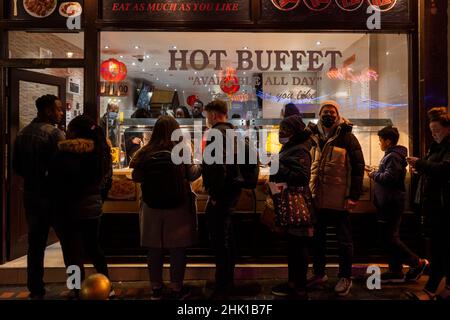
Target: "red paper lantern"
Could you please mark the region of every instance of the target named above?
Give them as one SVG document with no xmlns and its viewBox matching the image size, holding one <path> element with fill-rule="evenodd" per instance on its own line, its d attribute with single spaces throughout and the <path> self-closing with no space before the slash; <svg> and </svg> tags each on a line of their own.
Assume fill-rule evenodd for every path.
<svg viewBox="0 0 450 320">
<path fill-rule="evenodd" d="M 193 107 L 193 106 L 195 102 L 195 101 L 199 99 L 197 95 L 190 95 L 187 99 L 187 104 L 192 107 Z"/>
<path fill-rule="evenodd" d="M 233 95 L 235 93 L 239 91 L 240 87 L 239 83 L 239 79 L 236 76 L 232 75 L 228 75 L 221 81 L 220 86 L 221 90 L 225 93 L 229 95 Z"/>
<path fill-rule="evenodd" d="M 125 64 L 115 59 L 109 59 L 107 60 L 102 62 L 100 72 L 103 79 L 110 82 L 118 82 L 123 81 L 126 77 L 127 73 L 127 69 Z"/>
</svg>

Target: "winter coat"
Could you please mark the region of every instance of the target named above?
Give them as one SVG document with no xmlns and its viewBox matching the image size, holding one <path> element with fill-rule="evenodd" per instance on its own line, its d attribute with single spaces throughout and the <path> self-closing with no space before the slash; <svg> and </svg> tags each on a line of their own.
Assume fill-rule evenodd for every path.
<svg viewBox="0 0 450 320">
<path fill-rule="evenodd" d="M 362 192 L 362 188 L 365 164 L 363 154 L 358 140 L 352 133 L 353 124 L 344 119 L 326 139 L 323 128 L 320 122 L 316 125 L 311 122 L 308 126 L 312 132 L 311 138 L 313 142 L 311 149 L 312 161 L 310 187 L 316 207 L 341 211 L 345 211 L 345 203 L 348 198 L 357 202 Z"/>
<path fill-rule="evenodd" d="M 59 150 L 52 161 L 49 170 L 49 180 L 54 200 L 54 207 L 53 209 L 55 220 L 72 221 L 85 218 L 98 218 L 102 213 L 102 199 L 101 194 L 103 179 L 96 179 L 97 173 L 95 164 L 97 160 L 94 152 L 95 146 L 94 141 L 85 139 L 70 139 L 58 143 Z"/>
<path fill-rule="evenodd" d="M 421 175 L 417 197 L 423 205 L 425 209 L 428 213 L 432 213 L 435 211 L 441 211 L 450 214 L 450 136 L 448 136 L 440 143 L 433 142 L 430 147 L 429 151 L 425 158 L 421 159 L 416 162 L 415 168 Z"/>
<path fill-rule="evenodd" d="M 35 197 L 39 198 L 49 196 L 47 178 L 48 168 L 54 155 L 58 150 L 58 142 L 65 139 L 64 132 L 52 125 L 37 118 L 19 132 L 15 141 L 14 145 L 12 161 L 13 168 L 18 175 L 24 178 L 24 190 L 26 194 L 30 194 Z"/>
<path fill-rule="evenodd" d="M 234 129 L 234 126 L 229 123 L 218 123 L 211 128 L 221 131 L 223 138 L 223 164 L 208 164 L 203 161 L 203 172 L 202 170 L 203 184 L 205 189 L 212 198 L 216 200 L 221 200 L 233 191 L 234 194 L 236 190 L 241 188 L 236 184 L 236 179 L 239 175 L 239 169 L 237 164 L 225 164 L 227 158 L 226 155 L 226 129 Z M 213 139 L 207 142 L 205 149 L 215 141 Z M 235 144 L 234 150 L 235 154 L 234 160 L 236 158 L 237 149 Z M 212 156 L 214 157 L 214 152 L 212 152 Z"/>
<path fill-rule="evenodd" d="M 188 184 L 186 196 L 186 201 L 176 208 L 166 209 L 159 209 L 151 208 L 143 201 L 141 201 L 140 216 L 140 238 L 141 246 L 152 248 L 167 248 L 188 247 L 194 244 L 197 239 L 196 195 L 192 191 L 189 183 L 199 178 L 201 174 L 201 166 L 190 164 L 192 165 L 184 164 L 185 174 L 184 181 Z M 133 169 L 133 181 L 145 183 L 156 183 L 158 182 L 146 181 L 143 180 L 145 175 L 138 169 L 146 167 L 144 163 L 148 158 L 141 153 L 139 157 L 134 157 L 130 165 Z"/>
<path fill-rule="evenodd" d="M 384 221 L 388 218 L 384 214 L 393 210 L 400 214 L 403 212 L 406 192 L 405 185 L 405 181 L 407 162 L 406 163 L 407 147 L 397 145 L 387 149 L 383 158 L 380 163 L 378 171 L 373 173 L 374 187 L 374 203 L 379 212 L 379 219 Z"/>
<path fill-rule="evenodd" d="M 290 187 L 302 187 L 303 189 L 302 194 L 307 201 L 311 203 L 311 193 L 309 187 L 309 183 L 311 175 L 311 156 L 309 152 L 308 143 L 306 142 L 301 144 L 291 143 L 289 142 L 283 146 L 279 154 L 279 168 L 276 174 L 270 176 L 269 181 L 279 183 L 286 183 Z M 296 227 L 288 227 L 288 233 L 297 236 L 307 236 L 309 237 L 313 235 L 313 224 L 308 226 Z M 314 218 L 313 207 L 312 205 L 310 208 L 310 218 L 312 223 Z"/>
</svg>

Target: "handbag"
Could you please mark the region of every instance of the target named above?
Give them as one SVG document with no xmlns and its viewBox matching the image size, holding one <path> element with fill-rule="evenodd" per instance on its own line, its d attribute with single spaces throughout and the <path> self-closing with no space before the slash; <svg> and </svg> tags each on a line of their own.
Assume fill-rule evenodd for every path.
<svg viewBox="0 0 450 320">
<path fill-rule="evenodd" d="M 275 221 L 278 226 L 285 227 L 312 227 L 312 201 L 311 196 L 307 189 L 303 187 L 288 187 L 281 190 L 282 191 L 273 195 L 272 196 L 275 212 Z"/>
</svg>

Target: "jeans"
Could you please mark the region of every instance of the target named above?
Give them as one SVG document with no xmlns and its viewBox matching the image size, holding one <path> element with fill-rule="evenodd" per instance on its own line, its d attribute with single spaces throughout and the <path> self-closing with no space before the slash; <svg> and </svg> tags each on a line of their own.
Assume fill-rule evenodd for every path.
<svg viewBox="0 0 450 320">
<path fill-rule="evenodd" d="M 32 295 L 45 295 L 45 285 L 43 280 L 44 272 L 44 255 L 47 243 L 48 236 L 51 225 L 51 219 L 50 215 L 49 202 L 47 199 L 30 196 L 29 197 L 25 196 L 24 204 L 28 229 L 28 240 L 27 263 L 27 285 L 28 289 Z"/>
<path fill-rule="evenodd" d="M 334 226 L 337 230 L 337 237 L 339 249 L 339 277 L 350 278 L 352 274 L 353 244 L 349 212 L 345 211 L 339 211 L 327 209 L 318 210 L 314 238 L 314 254 L 313 267 L 315 275 L 325 275 L 326 261 L 326 234 L 328 226 Z"/>
<path fill-rule="evenodd" d="M 232 288 L 234 280 L 235 256 L 235 243 L 232 218 L 232 212 L 240 197 L 241 191 L 242 190 L 238 189 L 228 193 L 226 197 L 219 199 L 215 199 L 214 205 L 211 196 L 208 200 L 205 212 L 212 246 L 215 252 L 216 274 L 215 272 L 216 291 L 226 291 Z"/>
<path fill-rule="evenodd" d="M 381 209 L 385 212 L 386 221 L 379 221 L 380 233 L 384 249 L 388 256 L 389 268 L 391 272 L 402 273 L 404 263 L 412 267 L 418 266 L 419 262 L 419 257 L 401 241 L 399 230 L 402 218 L 401 216 L 402 212 L 397 210 L 394 208 Z"/>
</svg>

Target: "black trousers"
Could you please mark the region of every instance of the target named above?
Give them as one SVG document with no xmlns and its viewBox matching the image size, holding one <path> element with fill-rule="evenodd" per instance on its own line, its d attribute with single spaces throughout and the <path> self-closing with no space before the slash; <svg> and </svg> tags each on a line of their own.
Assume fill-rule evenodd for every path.
<svg viewBox="0 0 450 320">
<path fill-rule="evenodd" d="M 430 218 L 430 237 L 431 243 L 430 272 L 429 279 L 425 287 L 430 292 L 435 293 L 438 289 L 440 284 L 444 277 L 446 278 L 446 285 L 450 287 L 450 215 L 448 209 L 442 208 L 432 208 L 426 211 Z"/>
<path fill-rule="evenodd" d="M 217 199 L 214 205 L 211 199 L 209 199 L 205 211 L 210 238 L 212 247 L 215 253 L 216 273 L 215 272 L 216 291 L 226 291 L 232 288 L 234 279 L 235 258 L 236 250 L 233 227 L 232 216 L 232 212 L 240 197 L 241 191 L 239 189 L 231 192 L 221 199 Z"/>
<path fill-rule="evenodd" d="M 45 295 L 45 285 L 43 280 L 44 272 L 44 255 L 47 244 L 48 236 L 51 225 L 51 218 L 50 213 L 49 202 L 46 198 L 30 195 L 25 195 L 24 202 L 25 211 L 28 230 L 27 270 L 27 286 L 31 295 Z"/>
<path fill-rule="evenodd" d="M 90 261 L 94 266 L 97 272 L 109 277 L 106 259 L 99 242 L 99 233 L 101 217 L 95 217 L 97 218 L 85 219 L 81 219 L 73 221 L 60 221 L 56 224 L 57 234 L 60 239 L 64 260 L 66 267 L 73 265 L 79 266 L 81 273 L 81 279 L 83 280 L 85 276 L 84 263 Z"/>
<path fill-rule="evenodd" d="M 314 240 L 314 254 L 313 267 L 315 275 L 325 275 L 326 271 L 326 266 L 327 226 L 335 226 L 337 230 L 337 237 L 339 249 L 339 277 L 351 278 L 352 272 L 353 248 L 353 243 L 349 213 L 346 211 L 339 211 L 327 209 L 317 210 Z"/>
<path fill-rule="evenodd" d="M 419 256 L 406 246 L 400 238 L 400 233 L 399 231 L 402 219 L 401 215 L 403 210 L 400 211 L 395 209 L 395 206 L 389 208 L 381 208 L 378 210 L 383 210 L 384 216 L 387 218 L 378 222 L 382 242 L 384 249 L 387 254 L 390 271 L 397 273 L 402 273 L 404 263 L 412 267 L 416 267 L 419 263 Z"/>
<path fill-rule="evenodd" d="M 306 287 L 308 266 L 308 260 L 309 256 L 308 249 L 310 239 L 305 237 L 300 237 L 289 234 L 288 235 L 288 280 L 290 283 L 294 283 L 297 289 L 305 289 Z"/>
</svg>

